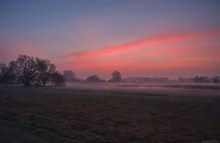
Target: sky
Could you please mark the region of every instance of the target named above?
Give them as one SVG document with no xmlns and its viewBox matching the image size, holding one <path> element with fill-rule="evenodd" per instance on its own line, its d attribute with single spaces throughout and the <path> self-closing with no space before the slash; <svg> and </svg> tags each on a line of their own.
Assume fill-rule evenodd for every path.
<svg viewBox="0 0 220 143">
<path fill-rule="evenodd" d="M 112 72 L 116 70 L 120 71 L 123 77 L 146 76 L 150 77 L 154 76 L 163 77 L 176 78 L 180 76 L 184 77 L 188 77 L 197 75 L 202 76 L 211 76 L 220 75 L 220 0 L 0 0 L 0 63 L 7 63 L 15 59 L 20 55 L 23 54 L 49 60 L 56 65 L 57 69 L 61 72 L 68 69 L 73 70 L 79 78 L 84 78 L 90 75 L 97 74 L 104 78 L 109 79 Z"/>
</svg>

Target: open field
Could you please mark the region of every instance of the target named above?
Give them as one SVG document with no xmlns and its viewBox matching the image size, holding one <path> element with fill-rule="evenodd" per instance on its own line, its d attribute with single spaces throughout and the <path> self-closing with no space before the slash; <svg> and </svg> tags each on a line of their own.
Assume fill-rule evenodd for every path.
<svg viewBox="0 0 220 143">
<path fill-rule="evenodd" d="M 0 87 L 0 143 L 45 143 L 50 142 L 57 143 L 61 142 L 66 143 L 147 143 L 185 143 L 220 142 L 220 85 L 191 85 L 179 84 L 175 85 L 169 84 L 158 85 L 154 84 L 149 85 L 134 83 L 136 84 L 119 84 L 115 85 L 107 84 L 80 84 L 69 87 L 32 87 L 28 88 L 20 87 Z"/>
</svg>

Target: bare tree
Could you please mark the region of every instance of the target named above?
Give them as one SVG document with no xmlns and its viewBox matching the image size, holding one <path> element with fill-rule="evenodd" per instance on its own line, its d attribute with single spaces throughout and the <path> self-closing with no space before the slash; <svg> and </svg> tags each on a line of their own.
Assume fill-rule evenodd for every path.
<svg viewBox="0 0 220 143">
<path fill-rule="evenodd" d="M 220 83 L 220 77 L 216 76 L 213 78 L 213 83 Z"/>
<path fill-rule="evenodd" d="M 122 80 L 122 77 L 119 71 L 114 71 L 112 74 L 112 79 L 109 81 L 118 82 Z"/>
<path fill-rule="evenodd" d="M 31 82 L 33 82 L 37 74 L 37 68 L 36 63 L 34 57 L 32 57 L 24 55 L 20 55 L 17 59 L 18 60 L 10 62 L 9 66 L 12 71 L 16 76 L 16 81 L 19 83 L 21 83 L 25 85 L 26 86 L 30 86 Z"/>
<path fill-rule="evenodd" d="M 55 73 L 55 69 L 56 69 L 55 65 L 51 63 L 50 62 L 49 60 L 45 60 L 37 58 L 36 57 L 37 71 L 37 75 L 36 80 L 39 81 L 42 86 L 46 86 L 46 84 L 50 79 L 50 75 L 53 73 Z"/>
<path fill-rule="evenodd" d="M 212 80 L 208 77 L 202 76 L 197 76 L 193 78 L 193 82 L 198 83 L 210 83 L 211 81 Z"/>
<path fill-rule="evenodd" d="M 5 74 L 6 76 L 7 70 L 6 64 L 2 63 L 0 63 L 0 83 L 5 83 L 6 81 L 5 77 L 6 78 Z"/>
<path fill-rule="evenodd" d="M 63 75 L 56 71 L 57 72 L 55 72 L 51 74 L 50 73 L 51 82 L 52 80 L 51 85 L 56 86 L 65 86 L 65 79 Z"/>
<path fill-rule="evenodd" d="M 5 64 L 4 63 L 0 63 L 0 83 L 4 83 L 9 84 L 7 83 L 12 83 L 15 77 L 15 76 L 12 72 L 10 68 Z"/>
<path fill-rule="evenodd" d="M 92 75 L 88 77 L 87 78 L 86 80 L 90 82 L 100 82 L 101 81 L 100 77 L 96 74 L 94 75 Z"/>
<path fill-rule="evenodd" d="M 46 85 L 50 80 L 51 85 L 56 85 L 54 86 L 61 85 L 65 85 L 65 80 L 63 76 L 63 75 L 56 71 L 56 66 L 49 61 L 50 60 L 45 60 L 38 58 L 31 57 L 26 55 L 21 55 L 15 60 L 17 61 L 12 61 L 10 62 L 8 67 L 7 68 L 6 64 L 1 64 L 0 62 L 0 83 L 9 83 L 13 81 L 13 83 L 20 83 L 25 85 L 26 87 L 31 85 L 31 84 L 35 85 L 39 85 L 46 86 Z"/>
</svg>

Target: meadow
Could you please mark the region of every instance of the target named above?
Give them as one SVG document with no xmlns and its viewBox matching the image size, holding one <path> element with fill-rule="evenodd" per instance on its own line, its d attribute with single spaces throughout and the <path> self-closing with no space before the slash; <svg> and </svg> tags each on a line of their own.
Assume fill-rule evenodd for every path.
<svg viewBox="0 0 220 143">
<path fill-rule="evenodd" d="M 217 143 L 220 141 L 220 85 L 210 84 L 144 84 L 134 83 L 130 84 L 122 83 L 117 84 L 105 83 L 91 84 L 93 83 L 82 83 L 64 87 L 16 87 L 0 86 L 0 143 L 46 143 L 50 142 L 57 143 L 149 143 Z"/>
</svg>

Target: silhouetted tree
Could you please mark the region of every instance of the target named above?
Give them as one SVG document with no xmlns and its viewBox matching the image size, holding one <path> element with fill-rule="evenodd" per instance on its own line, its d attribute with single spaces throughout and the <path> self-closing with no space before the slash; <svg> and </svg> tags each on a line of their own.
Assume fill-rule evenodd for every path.
<svg viewBox="0 0 220 143">
<path fill-rule="evenodd" d="M 180 82 L 186 82 L 190 83 L 194 82 L 194 78 L 187 78 L 179 77 L 178 80 Z"/>
<path fill-rule="evenodd" d="M 0 63 L 0 83 L 6 83 L 7 79 L 6 76 L 7 78 L 6 73 L 7 75 L 7 71 L 8 67 L 7 69 L 6 64 L 2 63 Z"/>
<path fill-rule="evenodd" d="M 122 80 L 122 77 L 119 71 L 114 71 L 112 74 L 112 79 L 109 81 L 118 82 Z"/>
<path fill-rule="evenodd" d="M 4 84 L 12 83 L 14 80 L 15 76 L 12 72 L 11 70 L 6 64 L 0 63 L 0 83 L 6 83 Z"/>
<path fill-rule="evenodd" d="M 66 81 L 76 81 L 76 77 L 75 73 L 71 70 L 65 70 L 63 73 L 63 75 Z"/>
<path fill-rule="evenodd" d="M 220 83 L 220 77 L 215 76 L 213 79 L 213 83 Z"/>
<path fill-rule="evenodd" d="M 106 80 L 104 79 L 100 79 L 100 82 L 106 82 Z"/>
<path fill-rule="evenodd" d="M 13 73 L 14 74 L 16 75 L 16 82 L 24 84 L 26 86 L 30 86 L 31 82 L 33 82 L 37 74 L 37 69 L 38 71 L 34 57 L 32 57 L 24 55 L 20 55 L 17 59 L 18 60 L 10 62 L 9 66 Z"/>
<path fill-rule="evenodd" d="M 46 84 L 50 79 L 50 75 L 55 72 L 55 70 L 56 68 L 54 64 L 50 63 L 50 61 L 48 60 L 44 60 L 37 58 L 36 57 L 37 73 L 36 81 L 39 81 L 40 83 L 40 85 L 45 86 L 46 86 Z"/>
<path fill-rule="evenodd" d="M 57 72 L 55 72 L 51 74 L 50 75 L 51 80 L 51 84 L 55 86 L 65 86 L 65 79 L 63 75 L 56 71 Z"/>
<path fill-rule="evenodd" d="M 1 64 L 0 62 L 0 83 L 20 83 L 24 84 L 24 86 L 36 85 L 40 85 L 45 86 L 49 82 L 49 80 L 52 85 L 65 85 L 65 80 L 62 74 L 61 74 L 55 70 L 56 68 L 54 64 L 50 63 L 50 61 L 49 60 L 45 60 L 38 58 L 31 57 L 26 55 L 21 55 L 15 60 L 17 61 L 11 61 L 7 67 L 6 64 Z"/>
<path fill-rule="evenodd" d="M 100 77 L 96 74 L 94 75 L 92 75 L 88 77 L 87 78 L 86 80 L 90 82 L 100 82 L 101 81 Z"/>
<path fill-rule="evenodd" d="M 198 83 L 210 83 L 211 82 L 209 77 L 197 76 L 193 78 L 193 82 Z"/>
</svg>

